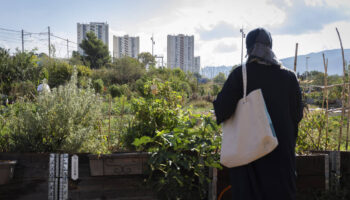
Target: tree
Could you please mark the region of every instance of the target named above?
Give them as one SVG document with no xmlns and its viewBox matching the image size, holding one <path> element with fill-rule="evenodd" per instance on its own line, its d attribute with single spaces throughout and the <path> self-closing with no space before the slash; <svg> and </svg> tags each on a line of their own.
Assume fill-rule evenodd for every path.
<svg viewBox="0 0 350 200">
<path fill-rule="evenodd" d="M 84 61 L 83 63 L 84 58 L 76 51 L 73 51 L 72 54 L 71 58 L 69 60 L 69 64 L 74 65 L 84 65 Z"/>
<path fill-rule="evenodd" d="M 115 71 L 116 69 L 117 74 L 115 78 L 116 79 L 116 83 L 120 84 L 124 84 L 128 83 L 133 82 L 142 77 L 145 73 L 145 69 L 141 63 L 136 59 L 129 57 L 122 57 L 124 58 L 117 59 L 111 66 Z"/>
<path fill-rule="evenodd" d="M 32 81 L 35 85 L 41 78 L 41 67 L 38 67 L 38 60 L 36 55 L 32 52 L 22 52 L 18 51 L 12 56 L 10 55 L 8 50 L 1 48 L 0 49 L 0 93 L 7 94 L 11 91 L 12 84 L 27 80 Z"/>
<path fill-rule="evenodd" d="M 225 82 L 226 78 L 225 74 L 221 72 L 216 76 L 215 76 L 213 80 L 215 83 L 222 84 Z"/>
<path fill-rule="evenodd" d="M 139 54 L 138 55 L 138 60 L 142 63 L 144 67 L 148 65 L 153 66 L 155 66 L 156 62 L 155 61 L 155 57 L 153 56 L 148 52 L 143 52 Z"/>
<path fill-rule="evenodd" d="M 84 50 L 84 54 L 83 57 L 86 65 L 90 64 L 91 69 L 92 68 L 100 68 L 110 62 L 110 57 L 107 45 L 106 45 L 99 39 L 96 36 L 93 32 L 90 32 L 86 34 L 87 38 L 86 40 L 85 38 L 79 46 Z"/>
</svg>

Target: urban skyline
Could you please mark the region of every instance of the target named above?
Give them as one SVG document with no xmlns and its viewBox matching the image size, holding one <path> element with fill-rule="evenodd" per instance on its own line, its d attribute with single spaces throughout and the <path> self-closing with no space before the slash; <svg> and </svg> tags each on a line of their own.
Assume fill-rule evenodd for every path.
<svg viewBox="0 0 350 200">
<path fill-rule="evenodd" d="M 200 55 L 202 65 L 209 66 L 232 65 L 240 63 L 241 44 L 239 29 L 243 26 L 246 33 L 257 27 L 266 27 L 272 34 L 274 51 L 279 59 L 293 56 L 295 43 L 299 43 L 299 54 L 305 54 L 322 50 L 339 48 L 339 42 L 335 30 L 337 26 L 341 35 L 350 35 L 350 1 L 342 0 L 333 1 L 329 0 L 301 0 L 289 1 L 263 0 L 259 1 L 251 0 L 243 1 L 229 0 L 209 1 L 211 0 L 194 1 L 180 0 L 176 1 L 166 0 L 162 1 L 156 0 L 144 1 L 136 0 L 132 2 L 116 0 L 86 1 L 81 0 L 67 1 L 37 0 L 34 5 L 31 1 L 5 0 L 2 4 L 2 10 L 0 16 L 3 20 L 0 27 L 15 30 L 22 30 L 30 32 L 39 33 L 47 31 L 48 25 L 54 34 L 77 43 L 76 28 L 76 22 L 107 21 L 109 24 L 109 49 L 112 53 L 113 45 L 113 35 L 136 35 L 140 37 L 140 52 L 146 51 L 151 52 L 152 46 L 150 39 L 154 34 L 154 54 L 166 56 L 166 36 L 170 34 L 175 35 L 180 33 L 195 36 L 196 54 Z M 46 35 L 36 36 L 25 35 L 25 48 L 29 50 L 37 46 L 40 49 L 47 49 Z M 20 33 L 15 35 L 6 34 L 0 43 L 1 47 L 14 49 L 21 46 Z M 66 55 L 65 41 L 51 40 L 57 47 L 57 54 Z M 343 41 L 344 48 L 350 47 L 350 39 L 344 36 Z M 315 23 L 304 25 L 306 21 L 312 21 Z M 247 15 L 251 10 L 255 10 L 254 14 Z"/>
<path fill-rule="evenodd" d="M 96 35 L 98 39 L 102 40 L 102 41 L 105 45 L 109 46 L 109 27 L 107 23 L 99 22 L 92 22 L 85 24 L 81 23 L 77 23 L 77 48 L 79 53 L 82 54 L 84 53 L 82 49 L 79 46 L 86 37 L 86 35 L 88 32 L 92 32 Z"/>
<path fill-rule="evenodd" d="M 116 59 L 126 56 L 128 56 L 133 58 L 137 58 L 137 57 L 140 52 L 140 42 L 139 37 L 131 37 L 128 35 L 121 36 L 117 36 L 113 35 L 113 58 L 117 58 Z"/>
<path fill-rule="evenodd" d="M 167 67 L 171 69 L 178 68 L 179 68 L 186 72 L 189 71 L 189 72 L 193 72 L 194 60 L 194 36 L 192 35 L 188 35 L 181 34 L 177 35 L 167 35 Z"/>
</svg>

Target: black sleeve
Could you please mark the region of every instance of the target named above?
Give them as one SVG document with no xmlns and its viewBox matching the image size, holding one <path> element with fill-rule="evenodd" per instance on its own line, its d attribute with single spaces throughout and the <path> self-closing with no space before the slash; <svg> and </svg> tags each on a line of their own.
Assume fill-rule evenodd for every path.
<svg viewBox="0 0 350 200">
<path fill-rule="evenodd" d="M 219 124 L 231 117 L 235 110 L 236 106 L 238 102 L 243 96 L 243 92 L 242 73 L 242 69 L 241 67 L 237 67 L 229 76 L 224 85 L 222 89 L 217 96 L 216 101 L 215 99 L 213 103 L 216 117 L 217 124 Z"/>
<path fill-rule="evenodd" d="M 299 83 L 296 76 L 294 75 L 295 90 L 295 94 L 296 110 L 296 120 L 295 118 L 297 125 L 300 122 L 303 117 L 303 113 L 304 105 L 302 101 L 302 97 L 301 90 Z"/>
<path fill-rule="evenodd" d="M 302 101 L 302 96 L 300 87 L 296 76 L 293 72 L 292 75 L 292 90 L 290 95 L 291 109 L 290 111 L 292 115 L 292 119 L 295 127 L 296 133 L 295 133 L 297 137 L 298 131 L 298 125 L 301 120 L 303 117 L 303 113 L 304 105 Z"/>
</svg>

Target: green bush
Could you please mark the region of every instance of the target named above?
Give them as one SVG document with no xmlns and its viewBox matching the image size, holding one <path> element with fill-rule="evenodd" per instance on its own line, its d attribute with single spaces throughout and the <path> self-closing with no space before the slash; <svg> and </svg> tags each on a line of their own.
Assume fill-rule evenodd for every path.
<svg viewBox="0 0 350 200">
<path fill-rule="evenodd" d="M 136 137 L 137 138 L 144 136 L 148 136 L 153 137 L 156 133 L 157 130 L 161 130 L 166 127 L 171 128 L 175 128 L 179 122 L 179 115 L 181 111 L 181 107 L 182 97 L 178 95 L 178 93 L 172 90 L 168 82 L 163 83 L 156 80 L 150 81 L 145 84 L 144 89 L 145 97 L 141 97 L 132 99 L 131 104 L 131 108 L 133 113 L 135 113 L 134 119 L 129 126 L 127 134 L 124 135 L 124 143 L 128 148 L 133 149 L 134 147 L 132 143 Z"/>
<path fill-rule="evenodd" d="M 221 89 L 219 85 L 215 84 L 214 83 L 211 87 L 212 91 L 211 92 L 212 96 L 217 96 Z"/>
<path fill-rule="evenodd" d="M 98 93 L 102 93 L 104 89 L 104 84 L 102 79 L 98 79 L 93 81 L 93 86 L 96 92 Z"/>
<path fill-rule="evenodd" d="M 76 66 L 78 73 L 78 77 L 82 76 L 87 77 L 91 77 L 92 75 L 92 70 L 90 68 L 83 65 L 76 65 Z"/>
<path fill-rule="evenodd" d="M 73 71 L 73 67 L 67 63 L 61 61 L 49 60 L 45 65 L 45 67 L 47 67 L 49 75 L 48 83 L 51 89 L 52 88 L 57 87 L 60 85 L 62 85 L 69 81 Z"/>
<path fill-rule="evenodd" d="M 4 152 L 9 151 L 9 144 L 9 127 L 8 125 L 11 118 L 10 119 L 8 108 L 2 105 L 0 105 L 0 152 Z"/>
<path fill-rule="evenodd" d="M 12 57 L 9 53 L 9 51 L 2 48 L 0 48 L 0 93 L 8 95 L 12 89 L 15 83 L 22 82 L 31 81 L 34 85 L 38 84 L 40 79 L 45 74 L 41 73 L 42 68 L 37 64 L 38 60 L 37 56 L 32 52 L 24 52 L 24 53 L 17 51 Z"/>
<path fill-rule="evenodd" d="M 11 151 L 30 152 L 87 152 L 100 153 L 106 150 L 104 138 L 98 132 L 98 122 L 101 117 L 101 106 L 102 102 L 99 96 L 96 96 L 94 91 L 91 88 L 83 89 L 77 87 L 77 75 L 75 72 L 71 79 L 66 85 L 55 88 L 50 92 L 46 92 L 40 93 L 35 102 L 18 102 L 12 106 L 11 123 L 9 124 L 11 147 Z"/>
<path fill-rule="evenodd" d="M 27 80 L 28 81 L 24 81 L 18 82 L 13 84 L 11 88 L 12 88 L 10 92 L 10 96 L 11 96 L 15 99 L 21 98 L 28 99 L 33 99 L 37 93 L 36 88 L 36 87 L 31 81 Z"/>
<path fill-rule="evenodd" d="M 208 195 L 208 184 L 210 183 L 208 167 L 222 168 L 219 162 L 219 155 L 214 153 L 218 148 L 220 144 L 219 129 L 210 115 L 204 116 L 190 114 L 185 112 L 182 118 L 182 122 L 175 128 L 171 129 L 164 129 L 157 132 L 156 136 L 152 137 L 144 136 L 135 140 L 133 144 L 139 148 L 143 148 L 152 153 L 149 161 L 150 169 L 148 172 L 149 177 L 148 180 L 158 193 L 159 199 L 206 199 Z"/>
<path fill-rule="evenodd" d="M 118 85 L 112 85 L 109 87 L 109 91 L 111 95 L 113 98 L 122 96 L 125 92 L 124 93 L 124 88 L 122 86 Z"/>
</svg>

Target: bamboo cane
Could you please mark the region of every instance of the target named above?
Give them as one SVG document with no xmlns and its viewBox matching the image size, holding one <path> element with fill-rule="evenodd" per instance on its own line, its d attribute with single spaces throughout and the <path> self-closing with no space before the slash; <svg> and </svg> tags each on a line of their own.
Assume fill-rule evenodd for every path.
<svg viewBox="0 0 350 200">
<path fill-rule="evenodd" d="M 108 149 L 110 149 L 110 143 L 111 129 L 111 107 L 112 103 L 111 96 L 109 96 L 109 121 L 108 132 L 109 134 L 107 138 Z"/>
<path fill-rule="evenodd" d="M 295 52 L 294 66 L 294 71 L 296 74 L 297 61 L 298 47 L 298 43 L 296 43 Z"/>
<path fill-rule="evenodd" d="M 328 140 L 328 114 L 329 110 L 328 105 L 329 107 L 328 100 L 328 87 L 327 89 L 328 83 L 327 72 L 328 62 L 328 58 L 326 61 L 325 56 L 323 52 L 323 61 L 325 73 L 324 78 L 324 85 L 325 87 L 324 94 L 326 101 L 325 117 L 326 121 L 326 127 L 325 125 L 326 133 L 325 150 L 327 150 Z"/>
<path fill-rule="evenodd" d="M 345 108 L 344 110 L 345 104 L 345 96 L 346 82 L 346 78 L 345 73 L 346 75 L 345 64 L 344 53 L 342 41 L 338 30 L 336 27 L 336 32 L 337 32 L 340 43 L 342 53 L 343 67 L 343 85 L 344 83 L 342 90 L 342 111 L 340 125 L 338 141 L 338 151 L 340 151 L 341 142 L 342 140 L 342 136 L 343 122 L 345 114 Z"/>
<path fill-rule="evenodd" d="M 347 152 L 348 148 L 349 132 L 349 128 L 350 116 L 350 112 L 348 109 L 347 111 L 348 115 L 347 120 L 347 129 L 346 142 L 345 149 Z M 350 104 L 350 85 L 348 85 L 348 105 L 347 105 L 349 108 Z M 348 81 L 350 84 L 350 65 L 348 65 Z"/>
</svg>

